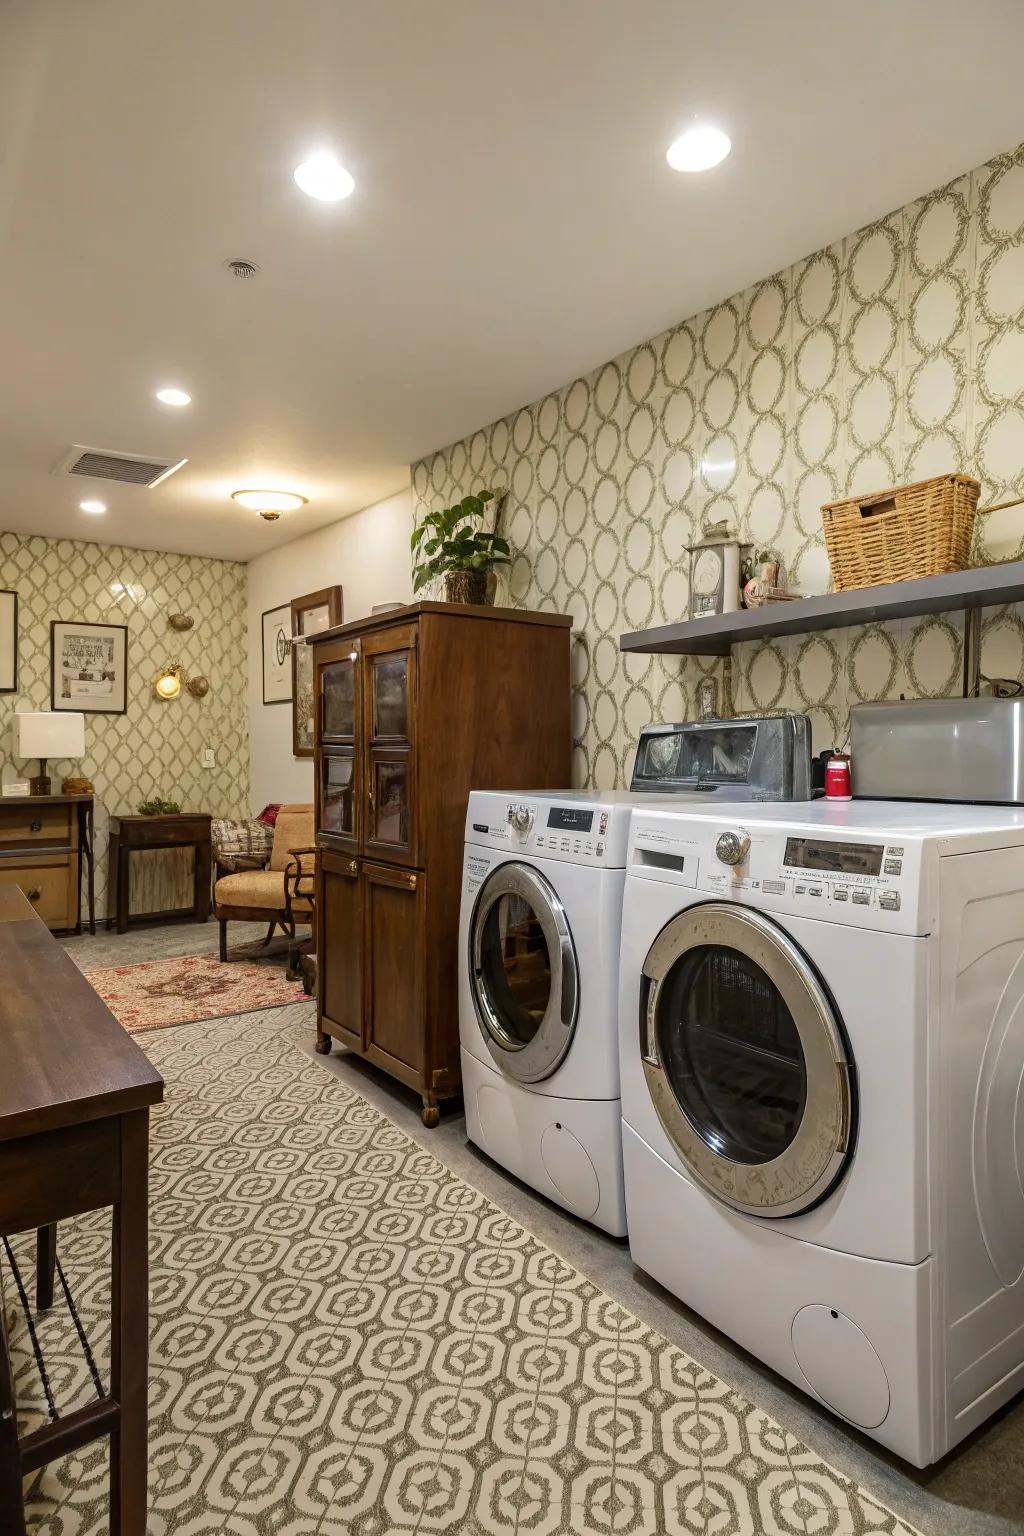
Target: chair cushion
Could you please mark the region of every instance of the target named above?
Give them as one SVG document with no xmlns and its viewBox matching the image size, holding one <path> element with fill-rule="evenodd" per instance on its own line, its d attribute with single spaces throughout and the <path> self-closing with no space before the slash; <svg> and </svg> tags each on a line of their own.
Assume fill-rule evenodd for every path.
<svg viewBox="0 0 1024 1536">
<path fill-rule="evenodd" d="M 314 810 L 313 804 L 282 804 L 279 810 L 274 830 L 274 838 L 270 866 L 272 871 L 283 871 L 289 863 L 292 849 L 313 847 L 315 839 Z M 313 861 L 311 857 L 304 861 L 312 867 Z"/>
<path fill-rule="evenodd" d="M 216 882 L 214 893 L 217 909 L 240 908 L 260 908 L 269 911 L 285 911 L 285 878 L 282 872 L 270 870 L 248 870 L 224 876 Z M 311 904 L 307 899 L 300 897 L 291 904 L 295 913 L 308 913 L 311 909 Z"/>
</svg>

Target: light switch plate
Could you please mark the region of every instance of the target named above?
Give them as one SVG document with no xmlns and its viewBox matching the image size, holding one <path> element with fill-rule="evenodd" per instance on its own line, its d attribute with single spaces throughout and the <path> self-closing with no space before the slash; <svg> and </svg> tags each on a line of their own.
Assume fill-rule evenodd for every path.
<svg viewBox="0 0 1024 1536">
<path fill-rule="evenodd" d="M 201 766 L 206 769 L 211 769 L 215 767 L 215 756 L 213 748 L 209 747 L 205 747 L 202 751 L 201 758 Z"/>
</svg>

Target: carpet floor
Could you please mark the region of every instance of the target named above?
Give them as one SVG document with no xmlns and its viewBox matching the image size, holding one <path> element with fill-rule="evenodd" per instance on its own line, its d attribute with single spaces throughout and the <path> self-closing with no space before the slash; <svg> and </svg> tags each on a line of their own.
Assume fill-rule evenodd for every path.
<svg viewBox="0 0 1024 1536">
<path fill-rule="evenodd" d="M 152 1123 L 150 1536 L 371 1536 L 456 1530 L 470 1536 L 597 1536 L 840 1536 L 908 1536 L 909 1528 L 749 1401 L 628 1312 L 297 1046 L 310 1027 L 307 1007 L 155 1033 L 144 1043 L 167 1081 L 167 1100 Z M 36 1323 L 51 1390 L 62 1409 L 87 1400 L 94 1390 L 89 1354 L 106 1379 L 109 1221 L 94 1215 L 60 1226 L 60 1253 L 89 1351 L 62 1301 Z M 46 1468 L 28 1486 L 31 1536 L 99 1536 L 106 1531 L 106 1448 L 98 1445 Z M 24 1316 L 13 1340 L 23 1430 L 45 1420 L 47 1403 Z M 31 1237 L 16 1244 L 18 1267 L 31 1275 Z"/>
<path fill-rule="evenodd" d="M 237 960 L 222 964 L 215 955 L 195 954 L 117 966 L 85 969 L 84 975 L 123 1025 L 134 1033 L 190 1022 L 238 1015 L 292 1003 L 303 997 L 301 982 L 289 978 L 282 963 Z"/>
</svg>

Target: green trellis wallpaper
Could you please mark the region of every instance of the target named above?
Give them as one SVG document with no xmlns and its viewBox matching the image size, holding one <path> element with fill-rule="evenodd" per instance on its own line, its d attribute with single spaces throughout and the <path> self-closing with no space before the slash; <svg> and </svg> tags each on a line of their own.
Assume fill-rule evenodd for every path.
<svg viewBox="0 0 1024 1536">
<path fill-rule="evenodd" d="M 683 719 L 695 712 L 696 682 L 722 665 L 619 655 L 618 633 L 685 616 L 686 550 L 705 518 L 727 516 L 746 538 L 780 552 L 796 590 L 816 594 L 830 585 L 818 511 L 824 501 L 956 468 L 979 476 L 984 504 L 1024 493 L 1024 145 L 613 360 L 593 373 L 413 466 L 414 501 L 419 513 L 486 485 L 509 487 L 503 524 L 519 556 L 497 600 L 573 613 L 575 782 L 604 789 L 628 781 L 636 732 L 650 719 Z M 813 718 L 816 749 L 846 740 L 850 704 L 862 699 L 953 693 L 960 685 L 962 626 L 958 616 L 736 648 L 731 681 L 736 710 L 802 709 Z M 1024 621 L 1014 607 L 985 614 L 983 668 L 989 675 L 1024 677 Z M 979 520 L 979 559 L 1024 555 L 1024 507 Z"/>
<path fill-rule="evenodd" d="M 244 564 L 73 541 L 0 533 L 0 587 L 19 591 L 19 692 L 0 695 L 0 773 L 4 779 L 24 776 L 31 765 L 11 762 L 11 715 L 17 710 L 50 708 L 50 623 L 53 618 L 128 625 L 128 712 L 123 716 L 86 715 L 86 756 L 79 764 L 52 763 L 49 768 L 56 785 L 71 770 L 90 776 L 96 786 L 97 914 L 106 914 L 106 860 L 109 815 L 134 811 L 140 801 L 154 794 L 179 800 L 184 809 L 208 810 L 223 817 L 249 814 L 249 743 L 245 685 L 247 673 L 245 601 L 246 568 Z M 135 854 L 132 863 L 132 911 L 163 911 L 191 902 L 191 852 Z M 202 701 L 187 695 L 166 704 L 154 699 L 151 685 L 160 666 L 180 657 L 189 672 L 207 674 L 212 688 Z M 169 628 L 167 614 L 184 611 L 195 618 L 194 628 L 182 635 Z M 203 746 L 214 748 L 217 767 L 206 771 L 199 763 Z"/>
</svg>

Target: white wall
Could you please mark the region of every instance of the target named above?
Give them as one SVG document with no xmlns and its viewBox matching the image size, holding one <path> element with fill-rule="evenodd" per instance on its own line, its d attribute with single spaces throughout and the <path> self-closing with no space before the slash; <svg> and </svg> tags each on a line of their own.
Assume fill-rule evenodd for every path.
<svg viewBox="0 0 1024 1536">
<path fill-rule="evenodd" d="M 334 584 L 343 586 L 344 621 L 365 617 L 376 603 L 412 600 L 409 540 L 412 528 L 411 495 L 408 488 L 353 515 L 256 558 L 248 564 L 248 689 L 251 754 L 251 793 L 254 812 L 271 802 L 310 801 L 313 797 L 312 760 L 292 757 L 291 704 L 264 705 L 262 699 L 261 613 L 300 596 Z"/>
</svg>

